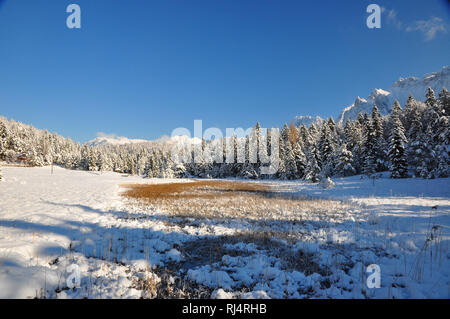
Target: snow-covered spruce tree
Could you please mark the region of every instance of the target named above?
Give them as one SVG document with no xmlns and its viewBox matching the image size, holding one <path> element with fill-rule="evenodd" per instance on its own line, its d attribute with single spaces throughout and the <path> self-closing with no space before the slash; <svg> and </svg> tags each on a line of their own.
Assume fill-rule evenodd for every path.
<svg viewBox="0 0 450 319">
<path fill-rule="evenodd" d="M 256 171 L 253 163 L 251 163 L 251 159 L 253 155 L 252 152 L 253 151 L 250 142 L 250 136 L 246 136 L 245 141 L 245 161 L 242 167 L 242 170 L 239 175 L 245 178 L 253 179 L 257 178 L 258 175 Z"/>
<path fill-rule="evenodd" d="M 320 136 L 320 132 L 314 122 L 313 125 L 312 123 L 308 129 L 309 135 L 311 136 L 313 143 L 317 142 Z"/>
<path fill-rule="evenodd" d="M 157 159 L 157 156 L 154 150 L 151 155 L 148 159 L 144 170 L 144 176 L 148 178 L 156 178 L 159 174 L 159 167 Z"/>
<path fill-rule="evenodd" d="M 427 151 L 427 146 L 425 143 L 425 135 L 422 131 L 422 124 L 419 111 L 416 107 L 413 109 L 410 107 L 408 118 L 409 125 L 409 129 L 407 133 L 408 144 L 407 147 L 407 158 L 409 170 L 412 172 L 415 177 L 419 177 L 424 169 L 424 165 L 427 161 L 426 157 L 428 156 Z"/>
<path fill-rule="evenodd" d="M 286 151 L 285 138 L 282 136 L 287 134 L 282 131 L 285 131 L 284 126 L 280 132 L 279 139 L 279 164 L 278 169 L 276 175 L 276 177 L 282 179 L 286 179 L 286 165 L 285 161 Z"/>
<path fill-rule="evenodd" d="M 288 141 L 286 142 L 285 143 L 285 155 L 284 159 L 285 165 L 285 174 L 284 178 L 289 180 L 296 179 L 297 177 L 297 171 L 296 160 L 293 148 L 292 149 L 292 144 Z"/>
<path fill-rule="evenodd" d="M 241 175 L 246 178 L 256 179 L 260 177 L 261 158 L 262 154 L 260 154 L 260 146 L 262 142 L 262 138 L 261 127 L 258 121 L 252 129 L 251 133 L 246 137 L 245 142 L 245 162 L 242 168 Z"/>
<path fill-rule="evenodd" d="M 88 170 L 91 171 L 97 171 L 98 169 L 97 165 L 98 161 L 98 158 L 97 151 L 93 148 L 89 150 L 88 166 Z"/>
<path fill-rule="evenodd" d="M 418 166 L 418 171 L 420 171 L 420 177 L 427 179 L 435 178 L 434 174 L 435 172 L 434 170 L 438 162 L 434 152 L 433 139 L 433 134 L 431 126 L 427 126 L 426 131 L 423 135 L 423 141 L 424 150 L 422 160 L 422 165 Z"/>
<path fill-rule="evenodd" d="M 317 148 L 315 144 L 312 144 L 309 150 L 308 151 L 307 164 L 304 178 L 308 180 L 311 180 L 311 182 L 316 183 L 319 181 L 321 173 L 321 168 L 319 162 L 319 153 Z"/>
<path fill-rule="evenodd" d="M 272 142 L 272 138 L 271 129 L 267 128 L 266 131 L 266 142 L 267 156 L 270 157 L 271 155 Z"/>
<path fill-rule="evenodd" d="M 415 101 L 412 95 L 410 94 L 404 106 L 403 114 L 404 116 L 404 121 L 403 123 L 405 128 L 407 128 L 411 125 L 414 115 L 415 106 L 414 108 Z"/>
<path fill-rule="evenodd" d="M 161 152 L 161 157 L 162 165 L 160 175 L 159 177 L 162 178 L 172 178 L 174 177 L 173 168 L 172 170 L 173 164 L 171 156 L 171 153 L 163 154 L 165 153 Z"/>
<path fill-rule="evenodd" d="M 297 173 L 296 178 L 300 179 L 304 177 L 306 169 L 307 162 L 306 157 L 303 151 L 303 149 L 301 145 L 301 140 L 299 139 L 295 145 L 293 151 L 296 165 Z"/>
<path fill-rule="evenodd" d="M 280 143 L 282 150 L 282 163 L 283 161 L 282 170 L 278 172 L 281 179 L 295 179 L 297 176 L 297 170 L 294 152 L 293 149 L 291 131 L 287 124 L 284 125 L 281 131 L 280 138 Z"/>
<path fill-rule="evenodd" d="M 425 111 L 426 105 L 422 102 L 414 99 L 412 95 L 410 95 L 406 101 L 403 113 L 403 124 L 406 130 L 407 138 L 409 138 L 410 131 L 412 124 L 413 126 L 413 121 L 417 120 L 417 114 L 419 114 L 419 120 L 420 120 L 422 124 L 424 124 L 424 122 L 422 118 L 423 116 L 423 112 Z M 414 132 L 415 135 L 419 132 Z"/>
<path fill-rule="evenodd" d="M 438 177 L 448 177 L 450 174 L 450 149 L 449 145 L 450 141 L 450 117 L 445 115 L 444 109 L 439 109 L 438 111 L 440 115 L 438 119 L 436 119 L 436 123 L 433 123 L 432 127 L 434 132 L 434 152 L 438 163 L 435 169 L 435 175 Z M 438 102 L 438 108 L 444 106 Z"/>
<path fill-rule="evenodd" d="M 366 113 L 364 115 L 364 138 L 362 147 L 363 165 L 362 169 L 364 174 L 370 177 L 376 172 L 376 140 L 375 131 L 373 128 L 372 121 L 368 117 Z"/>
<path fill-rule="evenodd" d="M 202 161 L 199 163 L 201 167 L 200 168 L 200 177 L 205 178 L 211 178 L 211 172 L 213 167 L 212 162 L 211 154 L 209 152 L 209 148 L 207 144 L 207 142 L 203 137 L 202 139 L 202 145 L 201 143 L 202 151 Z"/>
<path fill-rule="evenodd" d="M 386 144 L 384 139 L 383 130 L 383 123 L 382 118 L 376 105 L 373 106 L 371 117 L 372 127 L 374 134 L 375 142 L 374 146 L 375 166 L 376 171 L 379 172 L 383 171 L 387 168 L 385 161 L 385 154 Z"/>
<path fill-rule="evenodd" d="M 426 108 L 423 116 L 426 127 L 426 134 L 425 138 L 428 150 L 427 155 L 427 169 L 424 168 L 421 174 L 424 178 L 445 177 L 449 175 L 449 165 L 448 158 L 450 157 L 448 148 L 449 140 L 449 117 L 445 113 L 446 93 L 444 92 L 438 100 L 435 99 L 434 92 L 431 88 L 428 88 L 425 102 Z"/>
<path fill-rule="evenodd" d="M 343 143 L 340 148 L 339 151 L 339 156 L 338 161 L 336 167 L 336 174 L 340 176 L 350 176 L 355 175 L 356 171 L 352 164 L 353 164 L 353 157 L 352 152 L 347 149 L 347 147 L 346 143 Z"/>
<path fill-rule="evenodd" d="M 319 147 L 318 145 L 320 156 L 320 163 L 322 168 L 322 172 L 324 176 L 328 177 L 332 175 L 334 168 L 334 159 L 333 157 L 335 149 L 334 140 L 332 131 L 329 126 L 328 123 L 324 123 L 321 131 L 321 135 L 319 141 Z"/>
<path fill-rule="evenodd" d="M 362 131 L 363 133 L 362 127 L 358 121 L 353 121 L 347 120 L 344 129 L 344 140 L 347 145 L 347 149 L 351 151 L 353 156 L 353 161 L 352 165 L 356 171 L 355 173 L 361 172 L 362 162 L 361 164 L 362 155 L 361 157 L 362 151 L 362 144 L 363 136 Z"/>
<path fill-rule="evenodd" d="M 426 107 L 423 115 L 423 119 L 426 127 L 431 125 L 434 130 L 434 125 L 438 122 L 440 115 L 440 109 L 436 100 L 435 95 L 433 89 L 429 87 L 427 90 L 426 95 L 425 105 Z"/>
<path fill-rule="evenodd" d="M 403 178 L 408 177 L 408 173 L 406 157 L 405 152 L 405 145 L 407 141 L 404 131 L 404 127 L 400 120 L 401 108 L 399 102 L 395 101 L 392 111 L 391 117 L 392 129 L 390 137 L 389 153 L 391 178 Z"/>
<path fill-rule="evenodd" d="M 426 96 L 425 94 L 426 98 L 425 103 L 427 107 L 429 107 L 434 108 L 436 104 L 435 92 L 434 91 L 431 87 L 428 87 L 427 89 Z"/>
<path fill-rule="evenodd" d="M 255 153 L 256 159 L 256 167 L 259 169 L 261 163 L 260 146 L 262 142 L 262 136 L 261 127 L 259 122 L 257 122 L 252 132 L 253 136 L 256 140 L 255 142 L 256 150 L 256 155 Z"/>
<path fill-rule="evenodd" d="M 2 119 L 1 117 L 0 119 L 0 160 L 5 160 L 6 156 L 6 152 L 8 148 L 7 146 L 8 137 L 8 133 L 6 125 Z"/>
<path fill-rule="evenodd" d="M 446 116 L 450 116 L 450 92 L 445 88 L 443 88 L 439 94 L 438 101 L 439 105 L 440 103 L 441 108 Z"/>
<path fill-rule="evenodd" d="M 231 143 L 233 150 L 233 158 L 232 163 L 228 163 L 227 165 L 231 166 L 229 169 L 231 176 L 238 176 L 241 168 L 240 162 L 239 164 L 238 159 L 238 149 L 239 145 L 238 144 L 238 140 L 235 134 L 234 133 L 231 139 Z"/>
</svg>

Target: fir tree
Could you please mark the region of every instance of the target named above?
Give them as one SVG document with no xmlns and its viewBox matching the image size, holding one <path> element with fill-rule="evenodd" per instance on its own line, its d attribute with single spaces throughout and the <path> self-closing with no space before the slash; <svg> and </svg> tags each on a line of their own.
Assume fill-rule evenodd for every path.
<svg viewBox="0 0 450 319">
<path fill-rule="evenodd" d="M 386 169 L 385 160 L 385 142 L 383 134 L 383 124 L 381 116 L 376 105 L 374 105 L 372 111 L 371 118 L 371 122 L 374 138 L 375 139 L 373 147 L 373 154 L 375 158 L 375 170 L 378 172 L 384 171 Z"/>
<path fill-rule="evenodd" d="M 407 163 L 405 153 L 405 144 L 408 142 L 404 133 L 404 128 L 400 120 L 399 115 L 401 112 L 401 108 L 397 100 L 394 104 L 393 111 L 391 115 L 392 129 L 390 137 L 389 153 L 391 178 L 404 178 L 408 176 Z"/>
<path fill-rule="evenodd" d="M 8 132 L 6 126 L 0 118 L 0 160 L 4 160 L 6 156 L 6 152 L 8 148 L 8 143 L 7 145 L 8 137 Z"/>
<path fill-rule="evenodd" d="M 321 170 L 320 166 L 319 165 L 319 156 L 317 148 L 314 143 L 312 144 L 308 152 L 307 165 L 305 175 L 305 179 L 310 180 L 314 183 L 318 182 L 320 178 Z"/>
<path fill-rule="evenodd" d="M 293 150 L 295 161 L 297 174 L 296 178 L 302 178 L 304 177 L 307 163 L 306 157 L 304 153 L 301 145 L 301 141 L 299 140 L 295 145 L 294 149 Z"/>
<path fill-rule="evenodd" d="M 336 173 L 341 176 L 350 176 L 355 175 L 356 171 L 352 164 L 353 164 L 353 157 L 352 152 L 347 149 L 347 146 L 344 142 L 341 147 L 339 151 L 339 158 L 338 162 L 336 166 Z"/>
<path fill-rule="evenodd" d="M 425 137 L 422 131 L 422 124 L 419 111 L 417 108 L 409 109 L 410 121 L 409 119 L 410 124 L 407 136 L 409 142 L 407 148 L 407 156 L 408 166 L 411 171 L 415 177 L 420 177 L 425 168 L 424 164 L 426 161 L 427 151 L 427 147 L 425 143 Z"/>
<path fill-rule="evenodd" d="M 450 116 L 450 92 L 445 88 L 443 88 L 439 94 L 438 102 L 440 105 L 441 110 L 443 110 L 444 115 L 449 116 Z"/>
<path fill-rule="evenodd" d="M 91 171 L 97 171 L 98 169 L 97 164 L 98 162 L 97 153 L 95 149 L 91 149 L 89 152 L 88 163 L 88 170 Z"/>
<path fill-rule="evenodd" d="M 329 127 L 329 123 L 325 123 L 322 128 L 321 135 L 319 142 L 320 161 L 319 165 L 321 166 L 323 174 L 328 177 L 331 176 L 334 169 L 334 160 L 333 155 L 335 151 L 335 148 L 333 134 L 333 129 Z"/>
<path fill-rule="evenodd" d="M 373 129 L 372 122 L 367 116 L 367 114 L 364 114 L 364 140 L 362 148 L 363 164 L 363 173 L 368 176 L 372 176 L 376 171 L 376 141 L 375 130 Z"/>
<path fill-rule="evenodd" d="M 245 162 L 242 168 L 241 175 L 241 176 L 245 178 L 254 179 L 258 177 L 258 175 L 253 164 L 251 161 L 252 156 L 251 153 L 252 151 L 250 142 L 250 138 L 248 135 L 245 139 Z"/>
</svg>

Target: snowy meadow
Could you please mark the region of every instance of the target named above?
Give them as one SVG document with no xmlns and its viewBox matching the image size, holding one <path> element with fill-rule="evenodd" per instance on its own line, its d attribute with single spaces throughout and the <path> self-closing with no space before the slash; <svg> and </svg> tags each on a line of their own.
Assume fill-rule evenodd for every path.
<svg viewBox="0 0 450 319">
<path fill-rule="evenodd" d="M 58 167 L 38 167 L 32 168 L 3 166 L 3 179 L 0 183 L 0 297 L 7 298 L 321 298 L 448 298 L 450 274 L 449 232 L 450 192 L 448 178 L 426 179 L 389 179 L 387 174 L 377 179 L 369 179 L 360 175 L 333 179 L 334 185 L 313 184 L 305 181 L 246 180 L 148 179 L 126 174 L 69 170 Z M 369 288 L 367 266 L 377 264 L 381 272 L 381 288 Z"/>
</svg>

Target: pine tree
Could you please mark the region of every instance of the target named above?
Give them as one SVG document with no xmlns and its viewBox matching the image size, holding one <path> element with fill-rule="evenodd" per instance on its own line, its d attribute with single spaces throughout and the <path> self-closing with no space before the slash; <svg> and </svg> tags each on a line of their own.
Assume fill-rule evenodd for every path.
<svg viewBox="0 0 450 319">
<path fill-rule="evenodd" d="M 426 106 L 430 108 L 434 108 L 436 104 L 436 100 L 434 90 L 430 87 L 428 87 L 427 90 L 426 94 L 426 98 L 425 102 Z"/>
<path fill-rule="evenodd" d="M 0 118 L 0 160 L 4 160 L 6 157 L 6 152 L 8 148 L 7 142 L 8 140 L 8 131 L 5 124 Z"/>
<path fill-rule="evenodd" d="M 283 163 L 282 168 L 284 168 L 280 172 L 280 177 L 283 179 L 295 179 L 297 176 L 297 169 L 295 155 L 294 153 L 293 140 L 294 137 L 291 130 L 285 123 L 281 132 L 280 140 L 280 145 L 282 145 L 282 161 Z"/>
<path fill-rule="evenodd" d="M 353 157 L 353 161 L 352 165 L 356 172 L 354 173 L 359 173 L 361 170 L 362 147 L 361 143 L 362 139 L 362 129 L 358 121 L 353 121 L 347 120 L 344 129 L 344 140 L 347 146 L 347 149 L 352 152 Z"/>
<path fill-rule="evenodd" d="M 386 169 L 385 160 L 385 142 L 383 134 L 383 124 L 381 116 L 376 105 L 374 105 L 372 110 L 371 119 L 372 128 L 375 141 L 374 140 L 373 152 L 375 159 L 375 170 L 378 172 L 384 171 Z"/>
<path fill-rule="evenodd" d="M 298 140 L 293 150 L 296 165 L 296 169 L 297 173 L 296 178 L 302 178 L 304 177 L 307 163 L 306 157 L 303 151 L 300 140 Z"/>
<path fill-rule="evenodd" d="M 450 174 L 450 150 L 449 146 L 450 140 L 450 117 L 445 115 L 443 109 L 441 115 L 432 126 L 433 132 L 434 149 L 434 153 L 436 157 L 437 162 L 437 166 L 435 169 L 435 176 L 440 177 L 448 177 Z"/>
<path fill-rule="evenodd" d="M 314 183 L 316 183 L 320 180 L 321 169 L 319 165 L 319 154 L 317 148 L 314 143 L 312 144 L 308 152 L 307 165 L 305 175 L 305 179 L 310 180 Z"/>
<path fill-rule="evenodd" d="M 339 158 L 338 162 L 336 166 L 336 171 L 337 175 L 344 176 L 350 176 L 355 175 L 356 171 L 352 164 L 353 164 L 353 157 L 352 152 L 347 149 L 347 144 L 343 143 L 339 151 Z"/>
<path fill-rule="evenodd" d="M 450 92 L 445 88 L 443 88 L 439 94 L 438 102 L 440 105 L 440 107 L 443 111 L 445 116 L 450 116 Z"/>
<path fill-rule="evenodd" d="M 323 174 L 327 177 L 331 176 L 334 169 L 334 160 L 333 156 L 335 151 L 335 147 L 333 133 L 333 129 L 327 124 L 329 123 L 324 123 L 321 132 L 321 136 L 319 141 L 320 163 L 319 165 L 321 166 Z"/>
<path fill-rule="evenodd" d="M 413 119 L 414 121 L 416 117 L 416 113 L 421 111 L 419 107 L 419 102 L 414 99 L 412 95 L 409 95 L 409 96 L 405 104 L 404 110 L 403 113 L 403 120 L 404 118 L 403 124 L 405 128 L 408 132 L 408 128 L 412 125 Z"/>
<path fill-rule="evenodd" d="M 405 153 L 405 144 L 408 142 L 404 133 L 404 128 L 400 120 L 399 115 L 401 112 L 401 108 L 398 102 L 399 101 L 395 101 L 392 112 L 391 117 L 392 129 L 390 137 L 389 153 L 391 178 L 404 178 L 408 176 L 407 163 Z"/>
<path fill-rule="evenodd" d="M 250 136 L 246 136 L 245 141 L 245 162 L 242 168 L 240 175 L 245 178 L 253 179 L 257 178 L 258 175 L 253 164 L 251 161 L 253 155 L 251 154 L 252 150 L 250 142 Z"/>
<path fill-rule="evenodd" d="M 368 176 L 372 176 L 376 171 L 376 141 L 375 130 L 373 129 L 372 122 L 368 117 L 367 114 L 364 114 L 364 139 L 362 149 L 363 163 L 363 167 L 362 169 L 364 174 Z"/>
<path fill-rule="evenodd" d="M 415 177 L 420 177 L 424 168 L 424 163 L 426 162 L 426 158 L 427 154 L 424 133 L 422 133 L 422 124 L 419 111 L 417 108 L 409 109 L 409 122 L 410 124 L 407 136 L 409 142 L 407 148 L 407 156 L 408 166 L 411 171 Z"/>
<path fill-rule="evenodd" d="M 262 142 L 262 138 L 261 127 L 259 122 L 257 122 L 252 132 L 253 135 L 256 140 L 255 142 L 256 148 L 256 155 L 255 153 L 256 159 L 256 164 L 257 168 L 259 168 L 261 164 L 260 146 Z"/>
<path fill-rule="evenodd" d="M 286 147 L 286 142 L 288 139 L 288 132 L 287 134 L 288 129 L 287 124 L 285 124 L 282 129 L 279 136 L 279 165 L 278 170 L 276 174 L 278 178 L 282 179 L 286 179 L 286 152 L 287 154 Z"/>
<path fill-rule="evenodd" d="M 267 152 L 267 156 L 269 157 L 271 156 L 272 140 L 271 133 L 271 129 L 267 128 L 266 133 L 266 142 Z"/>
<path fill-rule="evenodd" d="M 97 153 L 95 149 L 91 149 L 89 152 L 88 165 L 88 170 L 91 171 L 97 171 L 98 169 L 97 162 L 98 164 L 98 157 Z"/>
</svg>

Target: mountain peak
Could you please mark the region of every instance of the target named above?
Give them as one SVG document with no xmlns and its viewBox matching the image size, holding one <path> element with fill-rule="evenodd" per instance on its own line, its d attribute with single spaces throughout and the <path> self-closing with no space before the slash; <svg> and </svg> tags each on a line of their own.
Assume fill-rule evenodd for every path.
<svg viewBox="0 0 450 319">
<path fill-rule="evenodd" d="M 149 142 L 147 141 L 149 140 L 137 139 L 130 139 L 126 137 L 120 136 L 114 135 L 116 134 L 111 134 L 97 133 L 97 137 L 87 142 L 88 147 L 89 146 L 96 146 L 117 145 L 132 144 Z"/>
<path fill-rule="evenodd" d="M 437 93 L 441 91 L 443 87 L 448 88 L 450 87 L 450 66 L 444 66 L 440 71 L 426 74 L 421 78 L 414 77 L 400 78 L 389 88 L 387 90 L 381 89 L 374 89 L 366 100 L 358 96 L 354 103 L 344 109 L 338 119 L 338 124 L 343 124 L 348 119 L 356 119 L 359 113 L 370 113 L 374 104 L 378 107 L 381 114 L 385 115 L 390 113 L 393 104 L 395 100 L 399 101 L 402 106 L 405 103 L 409 95 L 412 95 L 415 99 L 423 101 L 425 98 L 425 94 L 428 87 L 430 87 Z"/>
</svg>

